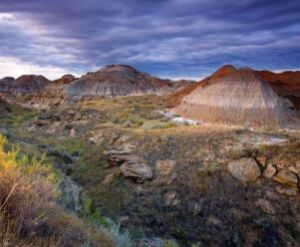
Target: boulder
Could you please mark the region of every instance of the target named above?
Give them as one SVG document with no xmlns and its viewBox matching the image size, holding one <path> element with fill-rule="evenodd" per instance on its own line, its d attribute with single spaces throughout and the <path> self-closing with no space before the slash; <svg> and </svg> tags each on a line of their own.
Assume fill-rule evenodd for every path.
<svg viewBox="0 0 300 247">
<path fill-rule="evenodd" d="M 39 119 L 35 121 L 35 125 L 39 127 L 45 126 L 49 124 L 49 122 L 50 121 L 46 120 Z"/>
<path fill-rule="evenodd" d="M 296 174 L 300 176 L 300 163 L 295 164 L 292 168 L 291 166 L 289 169 L 289 170 Z"/>
<path fill-rule="evenodd" d="M 108 184 L 112 182 L 115 176 L 115 173 L 111 173 L 107 175 L 106 175 L 102 183 L 103 184 Z"/>
<path fill-rule="evenodd" d="M 76 132 L 74 128 L 72 128 L 70 132 L 70 136 L 73 138 L 77 137 L 76 136 Z"/>
<path fill-rule="evenodd" d="M 175 167 L 176 162 L 173 160 L 158 160 L 156 163 L 156 170 L 157 174 L 164 176 L 166 176 L 170 175 L 173 171 Z"/>
<path fill-rule="evenodd" d="M 288 187 L 278 186 L 276 189 L 276 190 L 279 194 L 283 194 L 289 196 L 296 196 L 297 194 L 297 188 L 295 187 Z"/>
<path fill-rule="evenodd" d="M 221 227 L 223 224 L 221 220 L 215 216 L 213 215 L 209 215 L 207 218 L 206 224 L 209 226 L 216 226 Z"/>
<path fill-rule="evenodd" d="M 177 197 L 177 193 L 174 191 L 170 191 L 172 192 L 168 192 L 164 195 L 165 205 L 168 206 L 177 206 L 180 202 L 180 200 L 175 197 Z"/>
<path fill-rule="evenodd" d="M 272 178 L 276 173 L 276 169 L 272 164 L 268 164 L 266 169 L 265 170 L 263 174 L 265 178 Z"/>
<path fill-rule="evenodd" d="M 120 150 L 112 149 L 114 150 L 110 150 L 103 153 L 108 156 L 108 166 L 117 166 L 122 164 L 126 161 L 131 160 L 131 161 L 136 160 L 140 160 L 140 157 L 131 154 L 131 151 L 127 150 Z"/>
<path fill-rule="evenodd" d="M 148 166 L 145 160 L 141 157 L 134 154 L 136 146 L 133 144 L 128 142 L 129 138 L 130 137 L 125 136 L 115 139 L 114 142 L 116 147 L 113 149 L 104 152 L 104 154 L 108 156 L 107 159 L 108 160 L 107 167 L 120 166 L 120 171 L 123 176 L 127 178 L 133 178 L 137 182 L 143 182 L 153 177 L 153 173 L 152 168 Z"/>
<path fill-rule="evenodd" d="M 260 165 L 261 164 L 264 168 L 265 166 L 267 161 L 267 157 L 264 156 L 260 156 L 256 158 Z"/>
<path fill-rule="evenodd" d="M 242 158 L 242 159 L 231 161 L 229 163 L 227 169 L 230 174 L 237 179 L 245 183 L 248 182 L 253 182 L 257 180 L 260 175 L 260 170 L 256 162 L 251 158 Z"/>
<path fill-rule="evenodd" d="M 274 215 L 276 212 L 270 201 L 269 201 L 265 199 L 262 198 L 258 199 L 255 203 L 256 206 L 258 207 L 264 212 L 268 214 Z"/>
<path fill-rule="evenodd" d="M 135 155 L 133 155 L 133 151 L 134 152 L 136 147 L 135 145 L 128 142 L 125 142 L 125 137 L 122 141 L 121 139 L 121 144 L 117 143 L 115 144 L 118 144 L 116 148 L 109 150 L 104 152 L 104 154 L 108 156 L 108 162 L 110 166 L 114 166 L 123 164 L 126 161 L 133 161 L 137 159 L 139 161 L 141 158 Z"/>
<path fill-rule="evenodd" d="M 277 175 L 273 177 L 273 180 L 280 184 L 292 187 L 297 187 L 298 180 L 295 174 L 288 170 L 281 170 Z"/>
<path fill-rule="evenodd" d="M 101 132 L 91 132 L 89 137 L 88 135 L 88 141 L 92 144 L 98 145 L 102 144 L 105 140 L 105 135 Z"/>
<path fill-rule="evenodd" d="M 126 160 L 120 167 L 121 174 L 125 177 L 132 178 L 136 181 L 139 182 L 144 182 L 144 181 L 152 178 L 153 177 L 153 173 L 151 167 L 149 167 L 143 159 L 137 156 L 131 156 L 131 159 Z"/>
</svg>

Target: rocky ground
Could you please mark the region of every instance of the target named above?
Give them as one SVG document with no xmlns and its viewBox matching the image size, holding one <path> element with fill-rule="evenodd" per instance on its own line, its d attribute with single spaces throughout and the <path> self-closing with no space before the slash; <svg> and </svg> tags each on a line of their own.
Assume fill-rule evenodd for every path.
<svg viewBox="0 0 300 247">
<path fill-rule="evenodd" d="M 122 229 L 129 230 L 132 238 L 136 240 L 138 246 L 173 246 L 165 239 L 172 239 L 182 246 L 300 246 L 300 146 L 299 133 L 261 131 L 257 132 L 244 129 L 220 128 L 199 125 L 193 126 L 173 122 L 158 112 L 169 105 L 167 97 L 145 96 L 93 100 L 68 104 L 45 111 L 31 111 L 1 103 L 0 112 L 0 131 L 30 153 L 45 153 L 61 172 L 76 182 L 84 191 L 84 204 L 88 201 L 91 205 L 91 216 L 98 212 L 120 222 Z"/>
</svg>

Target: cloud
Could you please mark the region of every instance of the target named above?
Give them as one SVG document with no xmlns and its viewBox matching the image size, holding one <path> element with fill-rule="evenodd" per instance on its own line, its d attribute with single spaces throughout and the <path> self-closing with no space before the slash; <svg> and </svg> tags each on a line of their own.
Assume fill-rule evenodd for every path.
<svg viewBox="0 0 300 247">
<path fill-rule="evenodd" d="M 225 63 L 232 63 L 238 66 L 250 66 L 260 69 L 269 69 L 292 68 L 297 67 L 300 56 L 300 2 L 296 0 L 285 1 L 277 0 L 245 0 L 241 1 L 225 0 L 221 1 L 215 0 L 117 0 L 108 2 L 99 0 L 53 0 L 49 1 L 29 0 L 1 0 L 0 7 L 0 54 L 4 56 L 13 57 L 26 63 L 30 63 L 40 67 L 55 67 L 73 71 L 88 71 L 103 64 L 118 63 L 126 63 L 159 76 L 185 77 L 203 77 Z"/>
<path fill-rule="evenodd" d="M 12 57 L 4 57 L 0 56 L 0 78 L 8 76 L 14 77 L 16 78 L 22 75 L 26 75 L 33 74 L 42 75 L 51 80 L 59 78 L 63 75 L 70 73 L 77 77 L 81 75 L 78 72 L 66 70 L 62 68 L 51 66 L 40 66 L 28 63 L 25 63 L 20 60 L 17 59 Z"/>
</svg>

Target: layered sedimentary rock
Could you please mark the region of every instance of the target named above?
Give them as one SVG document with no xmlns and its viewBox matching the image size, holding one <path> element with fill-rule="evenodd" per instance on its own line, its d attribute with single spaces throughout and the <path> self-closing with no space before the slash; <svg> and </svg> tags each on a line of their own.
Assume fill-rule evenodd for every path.
<svg viewBox="0 0 300 247">
<path fill-rule="evenodd" d="M 73 82 L 65 88 L 65 93 L 66 97 L 74 99 L 81 99 L 87 97 L 104 97 L 125 96 L 134 95 L 157 94 L 162 94 L 170 91 L 174 89 L 172 83 L 168 80 L 164 80 L 157 78 L 145 73 L 140 72 L 133 68 L 127 65 L 109 65 L 95 72 L 83 76 L 79 79 Z"/>
<path fill-rule="evenodd" d="M 200 84 L 189 94 L 183 98 L 180 104 L 173 110 L 186 118 L 217 124 L 226 124 L 233 125 L 275 127 L 284 127 L 288 125 L 292 114 L 289 109 L 289 102 L 280 98 L 268 83 L 262 80 L 258 74 L 250 69 L 237 69 L 231 67 L 223 71 L 214 74 L 211 78 Z"/>
<path fill-rule="evenodd" d="M 287 71 L 280 73 L 274 73 L 270 71 L 257 71 L 261 78 L 265 81 L 269 82 L 274 90 L 278 93 L 277 94 L 292 101 L 293 104 L 296 110 L 300 110 L 300 71 Z"/>
<path fill-rule="evenodd" d="M 30 93 L 41 91 L 44 87 L 50 83 L 50 81 L 44 77 L 40 75 L 23 75 L 15 80 L 14 78 L 10 77 L 6 77 L 1 80 L 0 81 L 0 93 L 3 94 L 7 94 L 17 96 L 24 95 Z"/>
<path fill-rule="evenodd" d="M 178 90 L 177 90 L 168 97 L 168 103 L 170 108 L 176 107 L 180 104 L 184 97 L 188 95 L 200 85 L 205 85 L 209 84 L 212 80 L 219 78 L 221 78 L 230 74 L 235 71 L 235 67 L 231 65 L 225 65 L 218 70 L 210 76 L 200 81 L 196 82 L 191 82 L 187 84 L 183 87 Z"/>
<path fill-rule="evenodd" d="M 11 103 L 14 103 L 29 107 L 39 108 L 43 108 L 60 103 L 64 97 L 63 92 L 65 87 L 70 83 L 76 79 L 73 75 L 65 75 L 58 79 L 53 81 L 48 81 L 44 76 L 28 75 L 30 76 L 24 75 L 15 80 L 15 79 L 11 77 L 7 77 L 0 80 L 0 94 L 2 98 Z"/>
<path fill-rule="evenodd" d="M 65 75 L 58 79 L 53 81 L 45 86 L 42 91 L 35 93 L 27 95 L 26 99 L 27 105 L 31 106 L 40 107 L 47 107 L 59 104 L 64 98 L 64 91 L 65 87 L 75 80 L 77 79 L 72 75 L 67 74 L 69 75 Z"/>
<path fill-rule="evenodd" d="M 262 80 L 269 83 L 273 89 L 280 97 L 288 99 L 293 103 L 293 108 L 296 110 L 300 110 L 300 71 L 287 71 L 280 73 L 275 73 L 267 70 L 259 71 L 256 70 L 255 72 L 260 78 Z M 210 76 L 196 83 L 191 84 L 186 86 L 182 89 L 174 93 L 169 97 L 170 107 L 174 107 L 180 104 L 180 103 L 184 97 L 192 92 L 196 88 L 200 85 L 207 85 L 209 84 L 218 78 L 221 78 L 227 76 L 236 71 L 235 67 L 231 65 L 225 65 L 219 69 L 214 73 Z"/>
<path fill-rule="evenodd" d="M 66 85 L 76 80 L 77 78 L 70 74 L 66 74 L 67 75 L 63 75 L 61 78 L 54 80 L 52 85 Z"/>
</svg>

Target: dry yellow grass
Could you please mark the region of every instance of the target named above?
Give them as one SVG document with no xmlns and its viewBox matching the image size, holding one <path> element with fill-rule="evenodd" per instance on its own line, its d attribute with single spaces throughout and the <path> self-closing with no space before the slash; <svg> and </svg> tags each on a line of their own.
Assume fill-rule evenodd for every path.
<svg viewBox="0 0 300 247">
<path fill-rule="evenodd" d="M 3 148 L 7 140 L 0 134 L 0 246 L 44 246 L 82 246 L 85 244 L 91 244 L 88 246 L 113 246 L 111 239 L 103 233 L 91 227 L 73 214 L 65 212 L 59 205 L 59 194 L 58 185 L 50 166 L 36 161 L 32 164 L 28 164 L 28 159 L 24 158 L 20 158 L 18 151 L 13 151 L 5 152 Z"/>
</svg>

